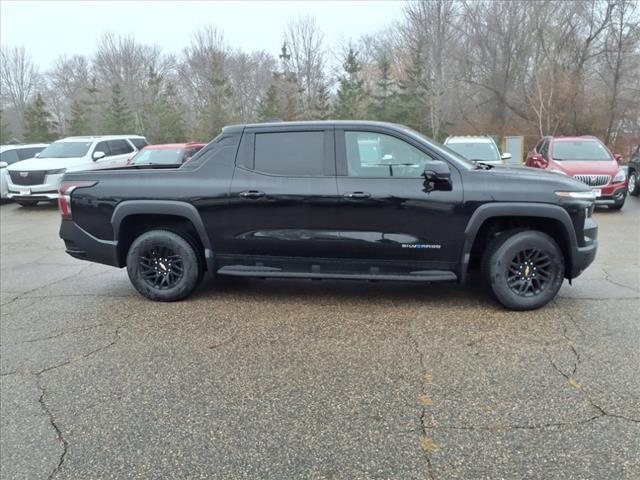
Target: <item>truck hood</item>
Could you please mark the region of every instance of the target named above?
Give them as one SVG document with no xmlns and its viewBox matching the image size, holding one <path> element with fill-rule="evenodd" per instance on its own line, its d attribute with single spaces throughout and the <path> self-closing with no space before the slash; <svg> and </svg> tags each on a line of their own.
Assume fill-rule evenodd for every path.
<svg viewBox="0 0 640 480">
<path fill-rule="evenodd" d="M 509 177 L 513 180 L 510 183 L 515 190 L 520 189 L 527 191 L 527 184 L 547 184 L 550 189 L 565 189 L 569 191 L 585 191 L 590 189 L 586 184 L 574 179 L 570 176 L 548 170 L 527 167 L 511 166 L 497 166 L 486 172 L 492 176 Z"/>
<path fill-rule="evenodd" d="M 506 176 L 511 176 L 520 180 L 537 181 L 550 181 L 554 182 L 567 180 L 571 183 L 576 183 L 584 188 L 584 184 L 576 181 L 566 175 L 549 170 L 535 168 L 515 166 L 496 166 L 488 171 L 495 175 Z"/>
<path fill-rule="evenodd" d="M 553 165 L 552 167 L 565 173 L 570 176 L 581 174 L 594 174 L 615 176 L 620 168 L 617 162 L 613 160 L 601 161 L 578 161 L 565 160 L 561 161 L 553 161 Z"/>
<path fill-rule="evenodd" d="M 88 169 L 92 165 L 83 158 L 33 158 L 13 163 L 7 167 L 9 171 L 32 171 L 53 170 L 65 168 L 79 167 L 85 164 Z"/>
</svg>

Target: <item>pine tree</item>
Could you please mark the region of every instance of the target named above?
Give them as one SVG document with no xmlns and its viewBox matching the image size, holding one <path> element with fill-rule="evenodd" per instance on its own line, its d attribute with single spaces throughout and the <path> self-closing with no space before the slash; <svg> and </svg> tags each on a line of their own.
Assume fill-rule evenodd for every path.
<svg viewBox="0 0 640 480">
<path fill-rule="evenodd" d="M 186 134 L 185 121 L 183 115 L 184 109 L 180 103 L 173 85 L 169 83 L 162 94 L 160 105 L 160 123 L 161 141 L 168 143 L 174 143 L 183 142 L 186 138 Z"/>
<path fill-rule="evenodd" d="M 397 91 L 397 85 L 391 74 L 391 64 L 387 58 L 383 57 L 380 61 L 378 66 L 380 73 L 380 78 L 376 84 L 376 92 L 373 96 L 373 100 L 368 109 L 369 115 L 372 119 L 383 121 L 394 122 L 402 121 L 402 107 L 399 103 L 399 95 Z"/>
<path fill-rule="evenodd" d="M 428 99 L 429 91 L 428 84 L 425 79 L 425 73 L 422 64 L 422 57 L 420 48 L 416 48 L 411 51 L 411 62 L 406 71 L 407 79 L 399 83 L 399 101 L 403 110 L 404 120 L 404 124 L 414 129 L 427 135 L 431 135 L 428 119 L 429 115 Z"/>
<path fill-rule="evenodd" d="M 324 84 L 319 87 L 316 101 L 314 107 L 314 118 L 320 120 L 328 120 L 330 117 L 330 96 L 328 88 Z"/>
<path fill-rule="evenodd" d="M 286 121 L 290 121 L 298 119 L 301 105 L 301 95 L 302 91 L 298 85 L 296 79 L 296 75 L 291 69 L 289 62 L 290 56 L 286 42 L 282 46 L 279 56 L 280 64 L 280 68 L 272 73 L 272 80 L 270 85 L 261 100 L 258 107 L 258 116 L 261 121 L 272 119 L 278 119 Z"/>
<path fill-rule="evenodd" d="M 134 118 L 120 87 L 119 83 L 114 83 L 112 86 L 111 102 L 104 112 L 102 125 L 104 134 L 125 134 L 134 132 Z"/>
<path fill-rule="evenodd" d="M 72 135 L 80 136 L 83 135 L 88 135 L 92 133 L 87 115 L 87 109 L 85 103 L 77 99 L 72 102 L 70 111 L 71 113 L 71 117 L 69 123 L 69 130 Z"/>
<path fill-rule="evenodd" d="M 194 137 L 202 141 L 207 141 L 218 135 L 221 130 L 230 120 L 234 118 L 233 106 L 231 100 L 233 97 L 233 91 L 229 83 L 225 72 L 221 63 L 217 61 L 212 61 L 209 66 L 206 81 L 207 85 L 206 90 L 206 97 L 202 105 L 196 109 L 196 125 L 193 133 Z"/>
<path fill-rule="evenodd" d="M 11 143 L 12 135 L 13 135 L 11 131 L 9 123 L 5 119 L 4 115 L 4 111 L 0 108 L 0 144 L 6 144 Z"/>
<path fill-rule="evenodd" d="M 258 108 L 258 119 L 263 122 L 279 118 L 280 112 L 278 94 L 275 84 L 271 84 L 260 101 Z"/>
<path fill-rule="evenodd" d="M 339 78 L 339 84 L 336 101 L 334 108 L 334 116 L 338 119 L 357 119 L 362 118 L 366 93 L 364 85 L 364 81 L 360 79 L 361 66 L 357 58 L 357 53 L 350 48 L 346 59 L 343 65 L 344 71 L 344 75 Z"/>
<path fill-rule="evenodd" d="M 148 86 L 147 90 L 148 98 L 143 104 L 142 109 L 142 118 L 143 130 L 148 140 L 152 143 L 180 143 L 185 141 L 186 136 L 184 119 L 182 114 L 183 108 L 179 105 L 175 91 L 172 84 L 168 83 L 163 87 L 163 79 L 156 74 L 152 67 L 149 71 Z"/>
<path fill-rule="evenodd" d="M 33 103 L 25 110 L 25 129 L 24 138 L 25 142 L 29 142 L 33 143 L 40 142 L 47 142 L 55 139 L 57 135 L 54 130 L 56 126 L 49 111 L 48 111 L 40 93 L 37 93 Z"/>
</svg>

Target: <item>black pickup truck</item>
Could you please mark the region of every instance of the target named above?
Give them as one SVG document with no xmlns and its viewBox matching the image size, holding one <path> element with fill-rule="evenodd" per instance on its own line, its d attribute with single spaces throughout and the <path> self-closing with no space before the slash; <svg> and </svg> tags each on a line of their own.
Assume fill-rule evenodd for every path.
<svg viewBox="0 0 640 480">
<path fill-rule="evenodd" d="M 116 169 L 66 174 L 60 187 L 61 237 L 70 256 L 127 269 L 131 282 L 141 294 L 155 301 L 183 300 L 196 288 L 206 270 L 210 275 L 270 278 L 351 279 L 423 282 L 463 282 L 470 268 L 481 267 L 495 297 L 506 307 L 517 310 L 540 308 L 555 296 L 565 278 L 574 279 L 594 260 L 597 246 L 597 227 L 592 218 L 594 196 L 586 185 L 562 175 L 533 169 L 500 167 L 471 162 L 406 127 L 384 123 L 355 121 L 277 123 L 229 126 L 189 162 L 177 168 Z"/>
</svg>

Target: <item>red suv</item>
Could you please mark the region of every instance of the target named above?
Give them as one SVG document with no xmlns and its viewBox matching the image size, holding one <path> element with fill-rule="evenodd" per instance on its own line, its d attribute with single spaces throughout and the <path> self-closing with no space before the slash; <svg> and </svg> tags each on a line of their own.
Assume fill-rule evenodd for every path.
<svg viewBox="0 0 640 480">
<path fill-rule="evenodd" d="M 618 164 L 622 156 L 612 154 L 606 146 L 599 140 L 593 136 L 571 137 L 552 137 L 548 136 L 541 139 L 538 143 L 527 155 L 526 166 L 545 169 L 572 177 L 590 186 L 597 195 L 596 204 L 609 206 L 610 209 L 620 210 L 624 204 L 627 193 L 627 180 L 625 172 Z"/>
</svg>

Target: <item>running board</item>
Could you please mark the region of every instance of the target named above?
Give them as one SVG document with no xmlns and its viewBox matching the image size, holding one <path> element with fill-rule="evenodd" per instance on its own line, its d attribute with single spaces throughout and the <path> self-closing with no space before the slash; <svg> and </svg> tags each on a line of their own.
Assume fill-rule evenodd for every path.
<svg viewBox="0 0 640 480">
<path fill-rule="evenodd" d="M 363 273 L 313 272 L 286 271 L 279 268 L 262 266 L 229 265 L 221 268 L 216 273 L 222 275 L 249 277 L 272 278 L 291 278 L 324 279 L 361 280 L 386 281 L 440 282 L 452 282 L 457 281 L 457 277 L 454 272 L 441 270 L 428 270 L 414 271 L 407 274 Z"/>
</svg>

